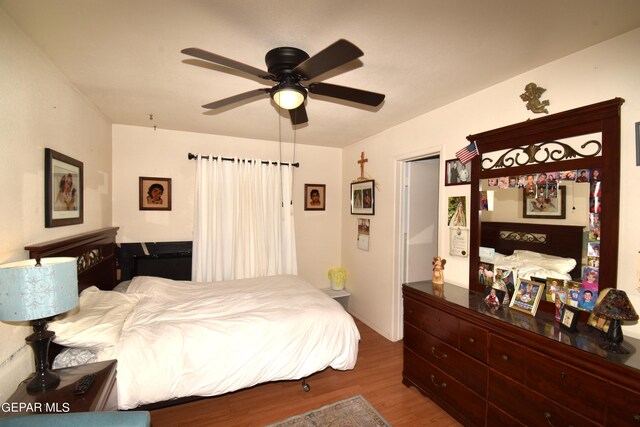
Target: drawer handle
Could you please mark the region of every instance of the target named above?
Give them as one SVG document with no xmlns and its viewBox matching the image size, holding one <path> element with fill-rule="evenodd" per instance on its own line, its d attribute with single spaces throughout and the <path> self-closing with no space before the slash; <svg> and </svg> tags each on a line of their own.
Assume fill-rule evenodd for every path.
<svg viewBox="0 0 640 427">
<path fill-rule="evenodd" d="M 469 343 L 473 344 L 475 343 L 475 339 L 472 337 L 471 337 L 468 339 Z"/>
<path fill-rule="evenodd" d="M 563 380 L 564 380 L 566 376 L 567 375 L 563 372 L 562 371 L 560 376 L 562 381 Z"/>
<path fill-rule="evenodd" d="M 436 349 L 433 345 L 431 348 L 431 352 L 433 356 L 437 359 L 444 359 L 448 356 L 447 355 L 446 353 L 437 354 Z"/>
<path fill-rule="evenodd" d="M 549 412 L 545 412 L 544 415 L 545 418 L 548 424 L 553 427 L 554 426 L 551 419 L 552 417 L 552 416 Z"/>
<path fill-rule="evenodd" d="M 430 379 L 433 385 L 437 388 L 446 388 L 447 386 L 446 382 L 440 383 L 442 384 L 438 384 L 435 382 L 435 378 L 433 374 L 431 374 L 430 377 Z"/>
<path fill-rule="evenodd" d="M 504 354 L 501 356 L 502 360 L 507 361 L 509 360 L 509 356 L 505 354 Z"/>
</svg>

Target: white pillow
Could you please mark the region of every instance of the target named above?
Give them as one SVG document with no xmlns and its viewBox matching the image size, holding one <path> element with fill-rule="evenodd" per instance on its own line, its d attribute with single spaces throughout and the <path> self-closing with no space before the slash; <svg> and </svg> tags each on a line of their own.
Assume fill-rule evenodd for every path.
<svg viewBox="0 0 640 427">
<path fill-rule="evenodd" d="M 560 272 L 565 274 L 568 273 L 574 269 L 577 263 L 575 259 L 562 257 L 524 250 L 514 250 L 513 256 L 516 256 L 519 261 L 530 262 L 550 270 Z"/>
<path fill-rule="evenodd" d="M 48 329 L 56 333 L 53 342 L 67 347 L 86 348 L 103 348 L 117 345 L 124 322 L 135 307 L 142 296 L 137 294 L 128 294 L 99 290 L 96 286 L 85 289 L 80 295 L 78 307 L 58 317 L 48 324 Z"/>
</svg>

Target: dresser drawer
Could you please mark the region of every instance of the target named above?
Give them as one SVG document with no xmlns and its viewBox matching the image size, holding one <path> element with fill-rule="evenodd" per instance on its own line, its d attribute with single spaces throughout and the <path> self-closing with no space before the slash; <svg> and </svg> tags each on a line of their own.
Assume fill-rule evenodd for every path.
<svg viewBox="0 0 640 427">
<path fill-rule="evenodd" d="M 457 418 L 462 419 L 464 425 L 484 426 L 485 422 L 486 404 L 486 400 L 480 397 L 451 377 L 416 355 L 412 354 L 410 350 L 405 350 L 405 361 L 417 365 L 420 372 L 417 382 L 424 393 L 428 395 L 432 400 Z"/>
<path fill-rule="evenodd" d="M 486 427 L 503 427 L 507 426 L 514 427 L 527 427 L 523 423 L 510 416 L 503 412 L 503 408 L 499 408 L 494 405 L 489 403 L 487 407 L 487 414 Z"/>
<path fill-rule="evenodd" d="M 485 329 L 470 323 L 463 320 L 459 320 L 459 349 L 465 353 L 487 364 L 488 331 Z"/>
<path fill-rule="evenodd" d="M 492 334 L 490 338 L 489 353 L 489 364 L 491 368 L 506 375 L 519 382 L 524 382 L 526 377 L 527 361 L 526 355 L 527 351 L 525 347 L 518 345 Z"/>
<path fill-rule="evenodd" d="M 533 351 L 528 351 L 528 365 L 526 385 L 532 389 L 548 397 L 562 402 L 569 408 L 581 407 L 581 414 L 599 423 L 603 423 L 607 390 L 607 383 L 583 371 Z"/>
<path fill-rule="evenodd" d="M 409 299 L 405 298 L 404 303 L 404 321 L 413 325 L 421 329 L 421 327 L 423 320 L 426 320 L 426 314 L 425 305 L 416 301 Z"/>
<path fill-rule="evenodd" d="M 601 425 L 569 409 L 573 407 L 580 408 L 581 412 L 593 400 L 588 400 L 577 406 L 567 405 L 564 401 L 560 403 L 533 391 L 490 369 L 488 399 L 491 404 L 501 409 L 522 424 L 529 426 L 569 426 L 584 427 Z"/>
<path fill-rule="evenodd" d="M 454 316 L 450 315 L 430 306 L 406 298 L 405 303 L 405 321 L 441 339 L 454 347 L 458 347 L 458 319 Z"/>
<path fill-rule="evenodd" d="M 467 385 L 471 390 L 483 397 L 486 397 L 486 393 L 488 369 L 486 365 L 450 346 L 437 338 L 406 323 L 405 322 L 404 341 L 405 346 L 413 351 L 427 361 L 444 372 Z"/>
<path fill-rule="evenodd" d="M 610 426 L 627 425 L 632 426 L 640 426 L 640 394 L 634 391 L 615 385 L 610 385 L 607 401 L 606 410 L 606 421 L 605 425 Z"/>
</svg>

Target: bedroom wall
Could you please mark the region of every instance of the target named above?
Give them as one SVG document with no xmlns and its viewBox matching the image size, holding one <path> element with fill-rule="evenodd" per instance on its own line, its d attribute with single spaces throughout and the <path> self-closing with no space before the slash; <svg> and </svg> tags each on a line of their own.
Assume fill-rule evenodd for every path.
<svg viewBox="0 0 640 427">
<path fill-rule="evenodd" d="M 398 245 L 396 231 L 399 216 L 398 205 L 398 171 L 400 159 L 427 152 L 441 150 L 441 170 L 444 170 L 444 161 L 455 157 L 455 152 L 467 144 L 466 136 L 537 117 L 526 109 L 519 97 L 527 83 L 534 82 L 547 89 L 543 98 L 551 100 L 550 112 L 554 113 L 618 97 L 624 98 L 621 121 L 621 182 L 618 281 L 617 286 L 629 294 L 636 308 L 640 310 L 640 297 L 637 267 L 640 237 L 636 211 L 633 207 L 638 197 L 637 184 L 640 180 L 640 168 L 635 165 L 635 144 L 634 123 L 640 120 L 640 57 L 633 54 L 640 45 L 640 28 L 623 35 L 527 72 L 345 148 L 343 155 L 343 204 L 349 199 L 349 181 L 358 174 L 358 159 L 362 150 L 369 159 L 365 170 L 381 186 L 376 195 L 376 214 L 371 220 L 370 251 L 358 251 L 354 243 L 354 231 L 357 218 L 344 211 L 342 217 L 344 233 L 342 243 L 343 265 L 351 272 L 350 291 L 350 312 L 390 339 L 401 339 L 401 312 L 395 309 L 399 307 L 400 281 L 397 266 Z M 440 253 L 447 259 L 445 281 L 468 288 L 468 258 L 448 256 L 448 240 L 440 237 Z M 446 216 L 446 199 L 451 196 L 470 196 L 470 186 L 443 186 L 443 175 L 441 179 L 439 236 L 447 236 Z M 624 334 L 640 337 L 640 325 L 624 325 Z"/>
<path fill-rule="evenodd" d="M 27 252 L 23 249 L 25 245 L 46 241 L 111 225 L 111 125 L 61 74 L 0 9 L 0 156 L 0 178 L 4 184 L 3 201 L 0 205 L 0 264 L 28 258 Z M 84 224 L 52 228 L 44 228 L 44 147 L 48 147 L 84 162 Z M 26 376 L 33 371 L 33 353 L 23 339 L 32 332 L 26 324 L 0 322 L 0 402 L 4 402 Z"/>
<path fill-rule="evenodd" d="M 113 157 L 114 179 L 113 215 L 114 225 L 120 227 L 117 240 L 121 243 L 192 240 L 195 175 L 195 161 L 186 159 L 189 152 L 215 155 L 259 158 L 265 160 L 277 160 L 279 156 L 279 143 L 272 141 L 254 140 L 222 136 L 121 125 L 113 125 Z M 294 210 L 299 274 L 317 287 L 328 287 L 327 269 L 340 265 L 341 253 L 340 241 L 342 201 L 340 188 L 341 178 L 339 166 L 342 162 L 342 149 L 306 145 L 298 143 L 295 148 L 295 161 L 301 163 L 294 173 Z M 172 178 L 172 211 L 140 211 L 138 200 L 139 192 L 138 181 L 140 176 Z M 305 184 L 326 184 L 326 211 L 304 211 L 303 198 Z M 284 143 L 282 149 L 282 161 L 290 162 L 293 155 L 293 144 Z M 297 141 L 304 140 L 304 129 L 298 131 Z M 292 141 L 293 137 L 284 133 L 283 140 Z"/>
</svg>

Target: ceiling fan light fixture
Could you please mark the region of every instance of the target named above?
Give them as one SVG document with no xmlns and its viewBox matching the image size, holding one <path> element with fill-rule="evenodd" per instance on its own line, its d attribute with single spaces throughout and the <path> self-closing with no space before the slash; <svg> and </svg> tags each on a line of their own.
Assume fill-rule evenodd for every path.
<svg viewBox="0 0 640 427">
<path fill-rule="evenodd" d="M 303 103 L 306 98 L 307 94 L 305 89 L 299 86 L 292 84 L 281 84 L 275 88 L 271 95 L 275 103 L 280 107 L 284 109 L 291 110 L 298 108 Z"/>
</svg>

